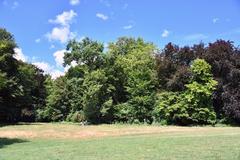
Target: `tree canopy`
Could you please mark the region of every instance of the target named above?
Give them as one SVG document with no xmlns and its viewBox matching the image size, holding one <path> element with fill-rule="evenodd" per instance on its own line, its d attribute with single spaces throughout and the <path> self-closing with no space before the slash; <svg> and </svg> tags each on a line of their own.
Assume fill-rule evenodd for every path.
<svg viewBox="0 0 240 160">
<path fill-rule="evenodd" d="M 214 124 L 218 122 L 231 123 L 236 123 L 240 124 L 240 49 L 234 46 L 232 41 L 218 40 L 207 45 L 202 43 L 191 46 L 186 46 L 180 47 L 170 42 L 161 50 L 151 42 L 146 42 L 141 38 L 121 37 L 115 42 L 110 42 L 105 50 L 103 43 L 87 38 L 80 41 L 72 40 L 68 42 L 64 56 L 64 66 L 71 66 L 64 76 L 59 77 L 55 80 L 32 64 L 15 59 L 15 49 L 18 47 L 12 34 L 8 32 L 4 29 L 0 29 L 0 121 L 14 122 L 19 121 L 68 121 L 97 124 L 100 123 L 113 123 L 117 122 L 132 123 L 156 123 L 186 125 L 199 124 Z M 76 65 L 70 65 L 74 62 Z"/>
<path fill-rule="evenodd" d="M 15 49 L 17 45 L 13 36 L 13 35 L 8 32 L 4 29 L 0 29 L 0 121 L 11 121 L 9 122 L 17 121 L 34 121 L 36 116 L 35 111 L 38 108 L 42 108 L 45 104 L 45 88 L 44 84 L 45 78 L 42 71 L 35 66 L 31 64 L 26 63 L 19 61 L 14 58 L 15 53 Z"/>
</svg>

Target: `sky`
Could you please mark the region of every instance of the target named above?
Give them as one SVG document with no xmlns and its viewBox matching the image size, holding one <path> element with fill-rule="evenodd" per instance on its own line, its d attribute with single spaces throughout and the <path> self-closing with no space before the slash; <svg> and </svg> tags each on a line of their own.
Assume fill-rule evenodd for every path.
<svg viewBox="0 0 240 160">
<path fill-rule="evenodd" d="M 181 46 L 202 42 L 207 44 L 218 39 L 231 40 L 236 46 L 240 45 L 240 0 L 0 0 L 0 27 L 5 28 L 14 35 L 19 48 L 14 49 L 16 53 L 15 57 L 26 62 L 34 64 L 49 74 L 54 78 L 64 74 L 70 66 L 64 67 L 62 66 L 64 54 L 67 42 L 73 38 L 80 40 L 87 37 L 100 41 L 107 47 L 107 42 L 116 41 L 119 36 L 143 37 L 146 41 L 152 42 L 157 45 L 161 50 L 169 41 Z M 73 61 L 72 66 L 76 65 Z"/>
</svg>

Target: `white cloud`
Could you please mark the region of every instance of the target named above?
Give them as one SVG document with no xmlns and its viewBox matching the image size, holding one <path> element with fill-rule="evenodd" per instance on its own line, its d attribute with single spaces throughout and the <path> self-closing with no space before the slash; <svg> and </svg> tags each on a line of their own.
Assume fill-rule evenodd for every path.
<svg viewBox="0 0 240 160">
<path fill-rule="evenodd" d="M 78 5 L 80 2 L 80 0 L 70 0 L 70 4 L 74 6 L 74 5 Z"/>
<path fill-rule="evenodd" d="M 49 63 L 42 61 L 36 61 L 37 57 L 33 57 L 30 59 L 26 56 L 23 53 L 21 48 L 16 48 L 14 49 L 15 53 L 14 58 L 15 58 L 24 62 L 31 61 L 35 61 L 34 62 L 31 63 L 40 69 L 44 71 L 44 74 L 50 74 L 53 80 L 59 77 L 64 75 L 66 73 L 62 71 L 55 66 L 50 65 Z M 55 60 L 57 65 L 63 63 L 63 57 L 61 51 L 57 52 L 55 52 L 54 57 L 55 55 Z M 76 66 L 77 63 L 73 61 L 71 64 L 71 66 Z M 65 68 L 63 69 L 67 71 Z"/>
<path fill-rule="evenodd" d="M 54 79 L 55 79 L 61 76 L 64 76 L 67 71 L 68 71 L 70 67 L 74 67 L 78 64 L 77 63 L 76 61 L 72 61 L 70 65 L 68 65 L 65 67 L 63 67 L 64 59 L 64 52 L 65 54 L 66 50 L 59 50 L 55 52 L 54 51 L 53 55 L 55 59 L 56 65 L 50 65 L 46 62 L 34 62 L 33 64 L 37 66 L 39 68 L 43 70 L 45 74 L 50 74 L 53 80 Z"/>
<path fill-rule="evenodd" d="M 169 35 L 169 31 L 165 29 L 162 34 L 161 36 L 164 38 L 168 37 Z"/>
<path fill-rule="evenodd" d="M 51 32 L 52 33 L 47 33 L 46 36 L 47 37 L 49 41 L 60 41 L 61 43 L 65 43 L 71 38 L 72 38 L 73 33 L 70 31 L 69 27 L 54 27 Z"/>
<path fill-rule="evenodd" d="M 53 70 L 50 74 L 53 80 L 54 79 L 55 79 L 61 76 L 64 76 L 66 74 L 62 71 L 58 70 Z"/>
<path fill-rule="evenodd" d="M 48 39 L 50 41 L 60 41 L 61 43 L 65 43 L 70 39 L 76 36 L 75 33 L 71 32 L 70 29 L 70 25 L 72 22 L 74 17 L 77 16 L 77 13 L 76 13 L 72 10 L 68 11 L 64 11 L 62 14 L 57 15 L 55 19 L 54 20 L 50 19 L 49 22 L 52 23 L 61 25 L 57 27 L 54 27 L 50 33 L 49 32 L 45 35 Z"/>
<path fill-rule="evenodd" d="M 82 36 L 78 38 L 77 41 L 82 42 L 86 37 L 87 36 Z"/>
<path fill-rule="evenodd" d="M 108 16 L 101 13 L 97 13 L 96 16 L 97 17 L 103 20 L 107 20 L 109 17 Z"/>
<path fill-rule="evenodd" d="M 133 25 L 126 25 L 128 26 L 124 26 L 123 29 L 128 30 L 128 29 L 132 29 L 133 27 Z"/>
<path fill-rule="evenodd" d="M 41 62 L 37 62 L 31 63 L 40 69 L 44 71 L 44 74 L 48 74 L 51 75 L 52 79 L 55 79 L 59 77 L 64 75 L 65 74 L 64 72 L 60 70 L 55 68 L 55 67 L 50 65 L 49 63 L 42 61 Z"/>
<path fill-rule="evenodd" d="M 57 70 L 55 66 L 51 66 L 49 63 L 42 61 L 38 61 L 36 62 L 37 57 L 33 57 L 29 60 L 28 57 L 26 57 L 23 53 L 21 48 L 16 48 L 14 49 L 15 53 L 14 58 L 18 59 L 16 60 L 22 60 L 20 61 L 27 62 L 28 60 L 30 61 L 36 61 L 31 63 L 36 66 L 40 69 L 44 71 L 45 74 L 50 74 L 53 79 L 55 79 L 60 76 L 63 76 L 65 73 L 62 71 L 58 69 Z"/>
<path fill-rule="evenodd" d="M 77 13 L 76 13 L 72 10 L 68 11 L 65 11 L 61 14 L 57 15 L 55 19 L 54 20 L 50 19 L 49 22 L 52 23 L 59 24 L 63 26 L 69 26 L 72 22 L 73 18 L 77 16 Z"/>
<path fill-rule="evenodd" d="M 205 35 L 200 33 L 197 33 L 195 34 L 188 35 L 183 38 L 186 40 L 201 40 L 206 39 L 209 37 Z"/>
<path fill-rule="evenodd" d="M 78 65 L 76 61 L 73 61 L 69 64 L 71 65 L 66 65 L 64 68 L 64 73 L 68 72 L 68 70 L 72 67 L 74 67 Z"/>
<path fill-rule="evenodd" d="M 55 79 L 61 76 L 64 76 L 65 74 L 69 69 L 69 68 L 74 67 L 78 64 L 77 63 L 76 61 L 72 61 L 70 64 L 65 67 L 63 67 L 64 59 L 64 52 L 65 54 L 66 50 L 59 50 L 55 52 L 54 51 L 53 55 L 55 59 L 56 64 L 54 65 L 50 65 L 49 63 L 42 61 L 33 62 L 32 64 L 36 66 L 44 71 L 44 74 L 48 74 L 51 75 L 52 79 Z"/>
<path fill-rule="evenodd" d="M 51 32 L 46 34 L 45 36 L 47 37 L 49 41 L 60 41 L 62 43 L 66 43 L 67 41 L 76 37 L 76 33 L 71 32 L 69 27 L 67 26 L 65 27 L 54 27 Z M 52 45 L 51 46 L 50 48 L 54 48 L 56 46 Z"/>
<path fill-rule="evenodd" d="M 219 21 L 219 18 L 213 18 L 212 22 L 215 24 L 216 23 Z"/>
<path fill-rule="evenodd" d="M 15 52 L 14 57 L 15 59 L 20 60 L 24 62 L 26 62 L 28 58 L 26 58 L 28 57 L 24 55 L 21 48 L 15 48 L 14 51 Z"/>
<path fill-rule="evenodd" d="M 55 61 L 57 65 L 58 66 L 62 66 L 64 62 L 64 53 L 67 51 L 65 50 L 58 50 L 60 51 L 56 51 L 53 55 L 55 57 Z"/>
<path fill-rule="evenodd" d="M 38 68 L 43 70 L 44 72 L 49 74 L 51 71 L 53 67 L 52 67 L 46 62 L 33 62 L 35 63 L 31 63 L 34 65 L 38 67 Z"/>
<path fill-rule="evenodd" d="M 38 43 L 42 40 L 39 38 L 34 41 L 37 43 Z"/>
<path fill-rule="evenodd" d="M 72 61 L 71 64 L 72 67 L 74 67 L 78 65 L 76 61 Z"/>
<path fill-rule="evenodd" d="M 66 65 L 68 66 L 64 67 L 64 73 L 67 73 L 68 71 L 71 67 L 72 66 Z"/>
<path fill-rule="evenodd" d="M 14 51 L 15 51 L 14 58 L 15 58 L 24 62 L 28 62 L 27 61 L 31 63 L 40 69 L 44 71 L 44 74 L 48 74 L 51 75 L 52 79 L 55 79 L 61 76 L 65 75 L 65 74 L 68 70 L 70 67 L 74 67 L 78 64 L 77 63 L 76 61 L 72 61 L 70 65 L 69 65 L 64 68 L 63 67 L 62 65 L 64 61 L 64 58 L 63 60 L 65 50 L 60 50 L 55 52 L 53 55 L 55 59 L 56 65 L 51 65 L 48 63 L 44 61 L 35 61 L 39 58 L 35 57 L 29 58 L 23 54 L 22 49 L 20 48 L 15 48 Z"/>
</svg>

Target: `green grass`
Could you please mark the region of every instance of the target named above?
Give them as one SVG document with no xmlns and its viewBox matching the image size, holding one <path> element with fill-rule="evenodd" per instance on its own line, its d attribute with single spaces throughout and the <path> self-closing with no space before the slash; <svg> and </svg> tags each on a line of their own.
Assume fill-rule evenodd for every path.
<svg viewBox="0 0 240 160">
<path fill-rule="evenodd" d="M 165 127 L 153 127 L 149 126 L 109 125 L 82 127 L 75 125 L 47 124 L 45 128 L 49 128 L 53 127 L 60 128 L 58 131 L 74 132 L 74 130 L 87 130 L 110 131 L 118 129 L 122 132 L 124 128 L 136 130 L 139 130 L 139 134 L 112 136 L 103 136 L 91 138 L 68 138 L 70 137 L 52 138 L 41 137 L 25 138 L 18 137 L 16 138 L 0 138 L 0 156 L 0 160 L 144 160 L 205 160 L 240 160 L 240 128 L 228 127 L 220 127 L 216 128 L 206 127 Z M 10 126 L 0 128 L 0 137 L 1 137 L 1 132 L 7 131 L 28 131 L 32 130 L 35 131 L 44 130 L 45 124 L 38 126 L 34 125 Z M 166 130 L 166 132 L 160 133 L 140 133 L 141 129 L 146 129 L 155 130 Z"/>
</svg>

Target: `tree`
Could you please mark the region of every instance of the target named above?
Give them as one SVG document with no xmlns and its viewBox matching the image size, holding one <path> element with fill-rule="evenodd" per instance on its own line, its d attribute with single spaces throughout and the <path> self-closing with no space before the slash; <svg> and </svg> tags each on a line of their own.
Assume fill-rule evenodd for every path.
<svg viewBox="0 0 240 160">
<path fill-rule="evenodd" d="M 171 91 L 181 91 L 185 89 L 185 85 L 190 75 L 188 68 L 190 67 L 191 62 L 195 59 L 195 55 L 191 48 L 187 46 L 180 48 L 178 46 L 171 43 L 168 43 L 163 50 L 163 51 L 156 55 L 156 67 L 158 78 L 159 89 Z"/>
<path fill-rule="evenodd" d="M 157 87 L 165 90 L 169 90 L 167 86 L 167 84 L 168 82 L 176 71 L 177 69 L 177 65 L 175 61 L 176 57 L 175 59 L 176 52 L 177 54 L 179 50 L 179 47 L 171 43 L 168 43 L 165 47 L 162 52 L 156 55 L 156 67 L 158 79 L 158 84 L 160 85 Z"/>
<path fill-rule="evenodd" d="M 130 52 L 125 55 L 118 56 L 117 64 L 123 68 L 123 71 L 127 78 L 126 81 L 125 87 L 128 94 L 127 99 L 127 105 L 119 105 L 119 112 L 124 111 L 123 115 L 127 112 L 128 121 L 151 122 L 152 120 L 151 112 L 153 108 L 155 102 L 155 98 L 156 88 L 155 89 L 156 81 L 156 74 L 154 69 L 155 65 L 153 58 L 153 55 L 155 47 L 151 43 L 146 43 L 141 39 L 137 39 L 132 47 L 133 48 Z M 123 116 L 126 117 L 126 115 Z"/>
<path fill-rule="evenodd" d="M 78 65 L 85 65 L 89 68 L 87 69 L 93 70 L 98 68 L 102 65 L 103 61 L 103 52 L 104 48 L 103 44 L 96 41 L 94 41 L 88 38 L 84 38 L 83 40 L 79 42 L 75 40 L 70 41 L 67 46 L 67 51 L 64 56 L 64 65 L 71 65 L 71 62 L 75 61 Z"/>
<path fill-rule="evenodd" d="M 155 107 L 153 111 L 153 118 L 155 122 L 163 124 L 177 124 L 184 125 L 188 124 L 189 115 L 187 109 L 187 105 L 185 105 L 184 97 L 182 93 L 180 92 L 174 92 L 164 91 L 166 92 L 162 92 L 158 93 Z"/>
<path fill-rule="evenodd" d="M 83 111 L 85 115 L 87 121 L 91 123 L 110 122 L 109 121 L 113 120 L 113 106 L 111 94 L 113 88 L 112 85 L 107 83 L 108 77 L 106 77 L 104 70 L 99 69 L 86 74 L 83 85 L 84 92 L 83 97 Z"/>
<path fill-rule="evenodd" d="M 15 103 L 18 97 L 22 95 L 22 86 L 18 85 L 18 80 L 15 76 L 17 73 L 17 60 L 12 56 L 15 54 L 14 49 L 17 46 L 14 39 L 13 35 L 8 32 L 4 29 L 0 29 L 0 74 L 1 76 L 0 81 L 1 86 L 0 91 L 0 113 L 1 121 L 17 121 L 20 117 L 21 108 L 20 108 L 19 104 Z"/>
<path fill-rule="evenodd" d="M 53 81 L 50 79 L 47 80 L 47 84 L 48 94 L 46 101 L 46 108 L 43 109 L 38 111 L 38 118 L 39 120 L 48 121 L 61 121 L 66 120 L 67 117 L 71 109 L 68 103 L 68 93 L 66 85 L 67 84 L 66 81 L 67 81 L 66 77 L 60 77 Z"/>
<path fill-rule="evenodd" d="M 172 92 L 160 94 L 158 99 L 158 103 L 154 111 L 155 119 L 158 121 L 166 121 L 167 123 L 174 124 L 186 125 L 193 124 L 212 124 L 216 123 L 216 115 L 212 103 L 212 95 L 218 82 L 213 79 L 211 72 L 211 66 L 205 61 L 201 59 L 196 59 L 191 66 L 191 71 L 192 75 L 190 81 L 186 86 L 186 90 L 182 92 Z"/>
<path fill-rule="evenodd" d="M 36 109 L 45 105 L 45 87 L 44 85 L 45 77 L 43 74 L 43 72 L 33 65 L 20 61 L 14 58 L 16 45 L 13 35 L 4 29 L 0 29 L 0 117 L 0 121 L 14 122 L 19 121 L 35 121 L 35 114 Z"/>
<path fill-rule="evenodd" d="M 212 72 L 213 76 L 218 82 L 216 89 L 213 93 L 213 101 L 214 111 L 216 112 L 218 120 L 224 121 L 232 123 L 239 123 L 239 112 L 240 108 L 237 102 L 239 102 L 239 83 L 234 83 L 239 81 L 238 74 L 240 69 L 239 65 L 239 61 L 240 57 L 239 48 L 234 47 L 233 42 L 221 40 L 217 40 L 217 41 L 206 46 L 202 43 L 195 45 L 191 47 L 179 47 L 170 43 L 166 45 L 162 52 L 156 55 L 157 69 L 158 76 L 159 90 L 164 90 L 177 92 L 178 91 L 182 91 L 186 89 L 185 85 L 190 79 L 189 68 L 191 64 L 194 59 L 199 58 L 206 60 L 212 67 Z"/>
<path fill-rule="evenodd" d="M 15 101 L 20 105 L 22 109 L 21 114 L 21 121 L 35 121 L 36 115 L 36 111 L 38 108 L 42 108 L 45 106 L 46 92 L 45 84 L 44 83 L 46 78 L 43 74 L 43 71 L 39 69 L 33 65 L 22 62 L 17 62 L 19 63 L 18 70 L 18 74 L 16 75 L 19 79 L 18 84 L 22 86 L 22 94 L 18 99 L 18 101 Z"/>
<path fill-rule="evenodd" d="M 213 75 L 211 73 L 211 67 L 205 60 L 201 59 L 195 59 L 191 67 L 191 71 L 193 75 L 190 83 L 186 85 L 187 89 L 184 95 L 187 101 L 190 110 L 194 110 L 190 114 L 191 119 L 192 123 L 201 124 L 214 124 L 216 121 L 216 114 L 215 114 L 212 102 L 212 95 L 214 90 L 216 89 L 217 83 L 218 82 L 213 79 Z"/>
<path fill-rule="evenodd" d="M 240 114 L 239 116 L 240 107 L 239 103 L 240 99 L 240 82 L 239 74 L 240 72 L 240 67 L 239 63 L 240 59 L 239 49 L 234 47 L 233 42 L 221 40 L 217 40 L 216 42 L 210 43 L 205 52 L 202 56 L 212 67 L 212 72 L 214 77 L 218 82 L 217 90 L 214 93 L 213 98 L 213 102 L 215 110 L 219 119 L 224 119 L 231 123 L 240 123 Z"/>
</svg>

